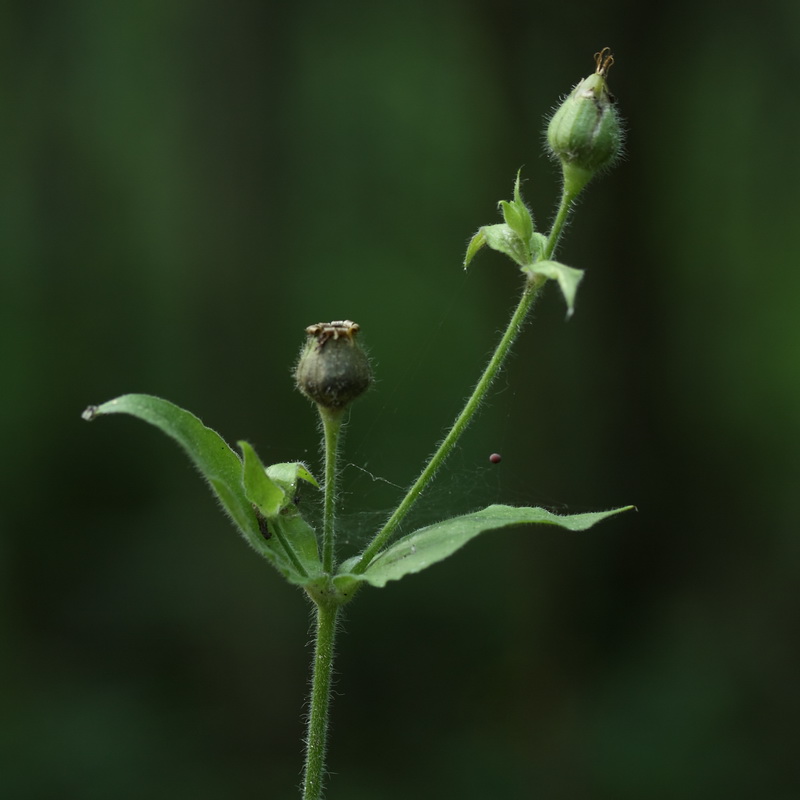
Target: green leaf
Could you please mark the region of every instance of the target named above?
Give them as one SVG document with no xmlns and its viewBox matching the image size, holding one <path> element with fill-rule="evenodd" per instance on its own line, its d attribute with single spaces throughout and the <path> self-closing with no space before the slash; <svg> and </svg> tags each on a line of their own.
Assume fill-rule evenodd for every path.
<svg viewBox="0 0 800 800">
<path fill-rule="evenodd" d="M 533 232 L 533 225 L 530 213 L 525 206 L 501 200 L 500 204 L 505 222 L 523 242 L 529 241 Z"/>
<path fill-rule="evenodd" d="M 529 247 L 532 258 L 534 261 L 538 258 L 544 250 L 548 240 L 547 236 L 537 232 L 533 232 L 529 242 Z"/>
<path fill-rule="evenodd" d="M 528 246 L 508 224 L 497 224 L 483 227 L 481 230 L 484 234 L 489 247 L 510 257 L 521 267 L 525 267 L 531 263 L 531 257 Z"/>
<path fill-rule="evenodd" d="M 283 506 L 286 495 L 283 489 L 268 477 L 266 469 L 250 444 L 245 441 L 239 441 L 238 444 L 244 456 L 243 475 L 243 482 L 246 496 L 249 501 L 257 506 L 263 515 L 269 518 L 276 516 Z"/>
<path fill-rule="evenodd" d="M 283 488 L 286 493 L 293 496 L 297 490 L 297 484 L 298 480 L 303 480 L 313 485 L 314 487 L 319 488 L 318 482 L 302 462 L 287 462 L 274 464 L 267 467 L 266 471 L 269 478 Z"/>
<path fill-rule="evenodd" d="M 291 505 L 286 507 L 278 516 L 269 521 L 270 528 L 274 529 L 275 534 L 302 578 L 296 581 L 305 586 L 323 574 L 324 570 L 320 559 L 317 539 L 315 531 L 303 518 L 295 506 Z"/>
<path fill-rule="evenodd" d="M 243 465 L 239 457 L 217 433 L 203 424 L 195 415 L 165 400 L 145 394 L 127 394 L 98 406 L 90 406 L 83 413 L 83 418 L 90 421 L 102 416 L 121 413 L 133 416 L 158 428 L 178 443 L 191 459 L 245 539 L 255 550 L 269 561 L 291 582 L 302 585 L 309 579 L 299 573 L 274 537 L 266 538 L 252 505 L 246 495 L 243 483 Z"/>
<path fill-rule="evenodd" d="M 468 245 L 464 260 L 464 269 L 466 269 L 479 250 L 486 244 L 486 237 L 482 229 L 473 236 Z"/>
<path fill-rule="evenodd" d="M 378 555 L 361 574 L 357 575 L 347 572 L 358 562 L 356 558 L 342 564 L 341 573 L 335 580 L 345 587 L 351 586 L 354 580 L 360 580 L 377 587 L 384 587 L 388 581 L 397 580 L 409 574 L 419 572 L 451 555 L 481 533 L 492 530 L 534 523 L 553 525 L 572 531 L 582 531 L 611 516 L 633 508 L 629 506 L 608 511 L 569 515 L 557 515 L 541 508 L 492 505 L 480 511 L 456 517 L 418 530 L 402 538 Z"/>
<path fill-rule="evenodd" d="M 534 224 L 532 215 L 522 198 L 520 188 L 520 176 L 521 170 L 518 170 L 515 182 L 514 191 L 514 199 L 512 203 L 506 205 L 513 206 L 514 210 L 511 216 L 514 220 L 513 224 L 505 214 L 505 205 L 504 208 L 504 216 L 505 220 L 520 237 L 525 242 L 529 242 L 534 232 Z"/>
<path fill-rule="evenodd" d="M 294 501 L 296 479 L 298 475 L 307 475 L 314 484 L 314 479 L 302 464 L 278 464 L 266 469 L 250 443 L 240 440 L 239 445 L 244 455 L 243 480 L 247 499 L 257 507 L 263 516 L 268 537 L 274 534 L 285 554 L 302 578 L 312 578 L 322 573 L 322 566 L 319 556 L 317 540 L 314 530 L 307 524 L 298 511 Z M 282 476 L 283 487 L 269 475 L 270 471 L 275 475 Z"/>
<path fill-rule="evenodd" d="M 521 196 L 521 167 L 517 173 L 515 180 L 514 191 L 514 201 L 517 205 L 524 206 L 524 203 Z"/>
<path fill-rule="evenodd" d="M 571 317 L 574 311 L 574 301 L 578 286 L 584 275 L 584 271 L 570 267 L 555 261 L 540 261 L 524 268 L 526 273 L 541 275 L 549 279 L 555 279 L 560 287 L 568 308 L 567 316 Z"/>
</svg>

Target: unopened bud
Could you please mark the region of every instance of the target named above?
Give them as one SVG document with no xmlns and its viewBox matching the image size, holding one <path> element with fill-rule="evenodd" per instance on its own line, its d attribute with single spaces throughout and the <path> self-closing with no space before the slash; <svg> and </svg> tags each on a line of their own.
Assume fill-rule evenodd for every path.
<svg viewBox="0 0 800 800">
<path fill-rule="evenodd" d="M 372 373 L 368 358 L 356 339 L 360 325 L 348 320 L 318 323 L 305 328 L 308 338 L 295 368 L 295 378 L 298 389 L 321 407 L 333 411 L 342 410 L 365 391 L 372 381 Z"/>
<path fill-rule="evenodd" d="M 609 48 L 605 48 L 595 55 L 596 71 L 577 85 L 551 118 L 547 132 L 548 145 L 552 151 L 562 162 L 566 190 L 576 194 L 587 183 L 596 172 L 610 166 L 618 158 L 622 149 L 623 131 L 613 98 L 608 88 L 606 79 L 610 68 L 614 61 Z"/>
</svg>

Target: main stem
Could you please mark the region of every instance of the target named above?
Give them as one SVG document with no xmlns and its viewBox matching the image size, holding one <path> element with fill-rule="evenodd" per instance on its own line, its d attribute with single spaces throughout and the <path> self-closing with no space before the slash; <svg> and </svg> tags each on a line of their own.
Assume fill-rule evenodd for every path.
<svg viewBox="0 0 800 800">
<path fill-rule="evenodd" d="M 448 433 L 395 511 L 362 555 L 352 572 L 361 574 L 389 538 L 417 500 L 469 424 L 507 357 L 545 279 L 537 276 L 527 281 L 518 304 L 496 349 L 467 402 Z M 315 647 L 302 800 L 320 800 L 322 795 L 337 618 L 339 606 L 333 603 L 317 602 Z M 323 564 L 325 571 L 331 574 L 334 567 L 335 509 L 338 445 L 343 413 L 318 407 L 324 430 L 325 456 L 325 487 L 323 533 Z M 572 204 L 579 191 L 568 191 L 565 186 L 557 214 L 541 257 L 545 261 L 553 256 Z"/>
<path fill-rule="evenodd" d="M 352 572 L 356 574 L 362 573 L 392 535 L 400 523 L 410 510 L 469 424 L 507 357 L 545 279 L 536 277 L 527 281 L 519 302 L 497 347 L 472 393 L 447 435 L 389 519 L 364 552 Z M 563 190 L 557 213 L 540 259 L 547 260 L 553 257 L 572 205 L 581 188 L 574 190 L 565 186 Z"/>
<path fill-rule="evenodd" d="M 306 745 L 306 758 L 303 787 L 303 800 L 318 800 L 322 797 L 327 741 L 328 723 L 337 618 L 339 607 L 335 605 L 316 604 L 316 633 L 313 672 Z"/>
<path fill-rule="evenodd" d="M 306 747 L 306 758 L 303 787 L 303 800 L 319 800 L 322 796 L 328 729 L 328 723 L 337 617 L 339 608 L 337 603 L 315 600 L 316 614 L 315 646 Z M 331 575 L 335 565 L 335 514 L 337 479 L 338 475 L 337 461 L 344 411 L 330 409 L 317 405 L 324 433 L 325 469 L 322 559 L 324 571 Z"/>
</svg>

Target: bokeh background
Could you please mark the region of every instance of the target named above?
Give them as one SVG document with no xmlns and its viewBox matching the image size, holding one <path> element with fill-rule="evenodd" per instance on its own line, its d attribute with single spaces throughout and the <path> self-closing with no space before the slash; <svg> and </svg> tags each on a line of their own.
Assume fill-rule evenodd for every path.
<svg viewBox="0 0 800 800">
<path fill-rule="evenodd" d="M 464 245 L 478 226 L 493 222 L 520 165 L 537 222 L 546 227 L 557 193 L 557 170 L 540 151 L 543 117 L 592 66 L 591 53 L 610 44 L 618 57 L 610 80 L 630 129 L 625 162 L 587 191 L 561 250 L 562 261 L 589 270 L 569 323 L 557 290 L 549 288 L 489 402 L 416 516 L 420 522 L 502 501 L 579 512 L 634 502 L 640 510 L 582 535 L 526 528 L 484 537 L 433 570 L 361 596 L 347 612 L 333 713 L 330 800 L 372 798 L 795 798 L 800 792 L 797 762 L 800 433 L 800 188 L 800 107 L 796 101 L 800 16 L 798 3 L 523 3 L 515 0 L 367 2 L 108 2 L 4 2 L 0 8 L 0 204 L 0 427 L 4 461 L 0 518 L 0 795 L 13 799 L 296 797 L 309 655 L 309 605 L 244 546 L 174 443 L 130 417 L 83 423 L 82 408 L 132 390 L 157 394 L 189 408 L 231 441 L 248 437 L 266 461 L 319 460 L 314 412 L 292 388 L 289 371 L 308 323 L 338 318 L 357 319 L 375 363 L 378 384 L 351 414 L 343 477 L 344 552 L 352 552 L 399 496 L 456 412 L 515 302 L 519 277 L 499 254 L 481 254 L 468 275 L 459 268 Z"/>
</svg>

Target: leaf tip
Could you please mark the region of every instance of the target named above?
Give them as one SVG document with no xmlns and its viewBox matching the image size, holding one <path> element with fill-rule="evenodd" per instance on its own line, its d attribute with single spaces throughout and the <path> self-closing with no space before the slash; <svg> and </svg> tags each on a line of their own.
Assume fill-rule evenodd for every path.
<svg viewBox="0 0 800 800">
<path fill-rule="evenodd" d="M 486 236 L 482 227 L 472 238 L 469 242 L 463 263 L 464 270 L 467 270 L 470 263 L 477 253 L 486 243 Z"/>
<path fill-rule="evenodd" d="M 93 421 L 98 415 L 98 406 L 93 405 L 89 405 L 81 414 L 82 419 L 88 422 Z"/>
</svg>

